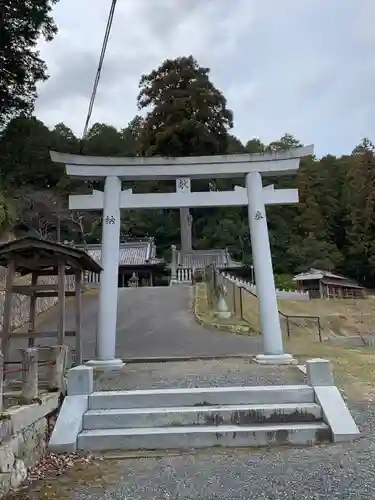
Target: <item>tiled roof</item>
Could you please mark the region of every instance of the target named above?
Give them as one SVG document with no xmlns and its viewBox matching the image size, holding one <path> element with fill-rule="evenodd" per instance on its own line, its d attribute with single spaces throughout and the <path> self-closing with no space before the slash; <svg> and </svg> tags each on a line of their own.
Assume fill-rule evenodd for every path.
<svg viewBox="0 0 375 500">
<path fill-rule="evenodd" d="M 350 282 L 354 284 L 354 282 L 345 277 L 331 272 L 318 269 L 314 268 L 310 268 L 308 272 L 298 274 L 292 279 L 295 281 L 303 281 L 316 280 L 320 280 L 324 278 L 330 278 L 336 280 L 341 280 L 352 281 Z"/>
<path fill-rule="evenodd" d="M 342 287 L 364 289 L 364 287 L 363 287 L 351 280 L 343 278 L 337 279 L 330 278 L 328 279 L 324 278 L 320 281 L 324 284 L 329 285 L 337 285 Z"/>
<path fill-rule="evenodd" d="M 179 251 L 177 253 L 177 264 L 183 268 L 198 269 L 203 269 L 212 264 L 215 264 L 218 268 L 235 267 L 240 267 L 241 263 L 233 261 L 227 249 L 209 249 L 207 250 L 194 250 L 188 253 Z"/>
<path fill-rule="evenodd" d="M 119 266 L 132 266 L 149 265 L 162 264 L 165 260 L 156 258 L 156 247 L 153 239 L 150 238 L 140 239 L 129 240 L 120 244 Z M 101 246 L 99 243 L 94 245 L 87 245 L 87 253 L 96 261 L 100 264 L 101 258 Z"/>
</svg>

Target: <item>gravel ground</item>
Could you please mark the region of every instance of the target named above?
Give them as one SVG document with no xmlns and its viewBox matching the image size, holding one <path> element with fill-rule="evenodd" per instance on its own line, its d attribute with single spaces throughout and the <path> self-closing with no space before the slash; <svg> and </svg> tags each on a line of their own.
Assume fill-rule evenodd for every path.
<svg viewBox="0 0 375 500">
<path fill-rule="evenodd" d="M 130 457 L 99 461 L 78 470 L 71 469 L 55 480 L 41 482 L 31 487 L 23 497 L 11 497 L 21 499 L 58 498 L 62 500 L 174 500 L 229 500 L 328 499 L 333 500 L 360 499 L 375 500 L 375 408 L 357 402 L 350 405 L 352 413 L 364 434 L 363 438 L 353 443 L 302 448 L 244 449 L 221 449 L 205 450 L 195 453 L 158 456 Z M 120 376 L 103 375 L 96 380 L 97 389 L 115 389 L 206 386 L 224 385 L 302 383 L 303 377 L 296 367 L 263 367 L 238 358 L 218 361 L 202 361 L 127 365 Z"/>
<path fill-rule="evenodd" d="M 146 498 L 150 500 L 180 499 L 185 500 L 256 500 L 260 499 L 277 500 L 285 498 L 290 500 L 315 499 L 345 500 L 350 499 L 375 499 L 375 441 L 373 434 L 375 427 L 375 412 L 367 408 L 358 406 L 351 409 L 367 436 L 354 443 L 294 449 L 289 448 L 266 450 L 238 450 L 204 451 L 196 454 L 106 461 L 103 462 L 105 468 L 100 485 L 75 487 L 69 492 L 69 500 L 142 500 Z"/>
<path fill-rule="evenodd" d="M 222 386 L 298 384 L 303 383 L 303 376 L 295 366 L 271 367 L 257 364 L 248 359 L 233 358 L 218 360 L 202 360 L 183 362 L 149 363 L 138 363 L 126 365 L 120 374 L 104 373 L 95 380 L 95 390 L 117 390 L 154 389 L 173 387 L 199 387 Z"/>
<path fill-rule="evenodd" d="M 289 448 L 266 450 L 217 450 L 185 455 L 114 460 L 105 460 L 98 464 L 76 471 L 69 471 L 59 478 L 28 491 L 25 497 L 11 497 L 18 500 L 34 500 L 42 498 L 58 498 L 62 500 L 157 500 L 249 500 L 267 499 L 312 500 L 318 499 L 341 500 L 371 500 L 375 498 L 375 440 L 372 435 L 375 428 L 375 411 L 358 407 L 352 412 L 359 420 L 365 422 L 366 437 L 354 443 L 337 445 L 327 445 L 309 448 Z"/>
<path fill-rule="evenodd" d="M 115 466 L 118 476 L 118 485 L 107 484 L 106 492 L 88 488 L 82 491 L 75 491 L 70 498 L 76 500 L 89 500 L 158 499 L 210 500 L 215 499 L 227 500 L 290 499 L 338 499 L 375 499 L 374 440 L 366 440 L 350 445 L 329 446 L 305 449 L 286 449 L 277 451 L 257 452 L 238 451 L 234 453 L 217 454 L 203 453 L 197 455 L 118 461 Z"/>
</svg>

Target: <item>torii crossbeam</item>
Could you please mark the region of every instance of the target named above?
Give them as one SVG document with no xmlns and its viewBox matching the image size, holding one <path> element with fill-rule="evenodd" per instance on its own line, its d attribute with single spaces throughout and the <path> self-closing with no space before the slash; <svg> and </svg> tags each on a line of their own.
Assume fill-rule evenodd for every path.
<svg viewBox="0 0 375 500">
<path fill-rule="evenodd" d="M 120 209 L 150 209 L 165 208 L 174 209 L 186 207 L 188 208 L 230 206 L 248 206 L 248 198 L 246 188 L 236 186 L 233 191 L 188 192 L 181 196 L 181 192 L 171 193 L 161 193 L 133 194 L 131 189 L 122 191 L 120 195 Z M 263 188 L 263 203 L 266 205 L 273 205 L 294 204 L 299 202 L 298 189 L 274 189 L 274 185 L 270 185 Z M 71 195 L 69 198 L 69 208 L 72 210 L 102 210 L 104 205 L 104 193 L 95 189 L 91 195 Z"/>
</svg>

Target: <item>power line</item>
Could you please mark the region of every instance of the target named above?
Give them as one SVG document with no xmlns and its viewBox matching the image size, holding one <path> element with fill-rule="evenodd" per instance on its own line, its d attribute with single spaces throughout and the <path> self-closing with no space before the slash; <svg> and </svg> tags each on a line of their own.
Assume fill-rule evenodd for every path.
<svg viewBox="0 0 375 500">
<path fill-rule="evenodd" d="M 88 112 L 82 137 L 81 142 L 81 149 L 80 153 L 82 154 L 83 150 L 83 143 L 86 137 L 88 130 L 89 124 L 91 117 L 96 96 L 99 83 L 104 60 L 108 42 L 110 34 L 114 16 L 117 0 L 112 0 L 112 3 L 108 19 L 102 47 L 97 71 L 90 100 Z"/>
</svg>

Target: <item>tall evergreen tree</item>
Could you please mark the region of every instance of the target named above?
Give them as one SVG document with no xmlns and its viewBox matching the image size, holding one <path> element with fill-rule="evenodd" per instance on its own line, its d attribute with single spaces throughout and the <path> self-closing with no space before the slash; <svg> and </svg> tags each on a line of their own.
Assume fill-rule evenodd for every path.
<svg viewBox="0 0 375 500">
<path fill-rule="evenodd" d="M 220 154 L 226 154 L 228 146 L 228 131 L 233 125 L 233 113 L 228 109 L 225 97 L 213 84 L 209 78 L 209 69 L 199 66 L 197 61 L 193 57 L 189 56 L 166 61 L 157 69 L 148 74 L 141 77 L 138 104 L 140 110 L 151 107 L 151 111 L 147 114 L 140 137 L 141 152 L 145 155 L 182 156 Z"/>
<path fill-rule="evenodd" d="M 354 150 L 352 155 L 347 160 L 347 171 L 345 191 L 345 199 L 347 211 L 346 231 L 347 239 L 347 266 L 356 277 L 363 282 L 375 280 L 375 147 L 369 139 L 364 139 Z"/>
<path fill-rule="evenodd" d="M 29 113 L 33 111 L 34 103 L 36 96 L 36 83 L 48 79 L 46 63 L 40 58 L 36 46 L 41 35 L 46 41 L 51 41 L 58 31 L 51 15 L 52 7 L 60 0 L 0 0 L 0 129 L 11 118 L 22 113 Z"/>
<path fill-rule="evenodd" d="M 188 56 L 166 61 L 157 69 L 153 71 L 148 75 L 143 75 L 140 81 L 140 92 L 138 98 L 138 106 L 140 110 L 151 107 L 151 111 L 147 113 L 140 135 L 140 150 L 142 155 L 149 156 L 155 155 L 172 157 L 183 156 L 197 156 L 227 153 L 229 145 L 234 143 L 229 136 L 228 131 L 233 125 L 233 113 L 228 109 L 225 97 L 214 85 L 209 78 L 209 69 L 200 66 L 193 56 Z M 191 249 L 191 231 L 192 219 L 188 208 L 182 208 L 180 212 L 181 234 L 181 248 L 187 251 Z M 206 212 L 198 211 L 202 216 Z"/>
<path fill-rule="evenodd" d="M 57 184 L 64 172 L 64 167 L 52 163 L 49 152 L 53 143 L 53 135 L 49 129 L 39 120 L 33 117 L 29 118 L 19 117 L 10 122 L 0 137 L 0 177 L 7 189 L 20 188 L 27 186 L 32 186 L 36 189 L 48 189 L 52 188 Z"/>
</svg>

